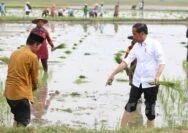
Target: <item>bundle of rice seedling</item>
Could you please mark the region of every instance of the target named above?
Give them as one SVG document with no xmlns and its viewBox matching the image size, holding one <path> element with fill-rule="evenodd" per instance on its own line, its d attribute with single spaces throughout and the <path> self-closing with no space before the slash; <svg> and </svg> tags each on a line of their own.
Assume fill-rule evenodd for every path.
<svg viewBox="0 0 188 133">
<path fill-rule="evenodd" d="M 62 43 L 63 44 L 60 44 L 54 48 L 54 50 L 58 49 L 62 49 L 66 47 L 66 44 Z"/>
</svg>

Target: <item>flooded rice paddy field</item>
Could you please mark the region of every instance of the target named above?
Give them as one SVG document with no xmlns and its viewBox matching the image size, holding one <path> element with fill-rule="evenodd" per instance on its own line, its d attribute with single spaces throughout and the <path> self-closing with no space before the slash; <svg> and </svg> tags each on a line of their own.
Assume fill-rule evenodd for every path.
<svg viewBox="0 0 188 133">
<path fill-rule="evenodd" d="M 169 10 L 165 11 L 149 10 L 143 10 L 145 11 L 139 10 L 120 10 L 119 17 L 132 18 L 139 19 L 137 18 L 152 19 L 184 19 L 188 17 L 188 10 L 183 11 Z M 23 9 L 16 9 L 10 8 L 9 10 L 8 8 L 7 15 L 10 16 L 24 16 L 25 14 Z M 34 9 L 31 14 L 31 16 L 36 17 L 37 17 L 41 16 L 42 12 L 43 9 Z M 111 18 L 113 17 L 114 11 L 112 10 L 105 10 L 104 17 L 107 18 Z M 83 15 L 83 11 L 81 10 L 75 9 L 74 12 L 74 16 L 77 17 L 82 17 Z M 68 10 L 65 10 L 64 15 L 64 16 L 68 16 Z"/>
<path fill-rule="evenodd" d="M 55 45 L 63 44 L 67 47 L 51 52 L 49 50 L 49 71 L 47 77 L 40 69 L 40 87 L 36 93 L 35 91 L 35 102 L 32 108 L 32 125 L 43 125 L 64 124 L 72 127 L 101 128 L 115 129 L 119 127 L 120 122 L 124 109 L 124 107 L 128 99 L 130 88 L 128 82 L 121 82 L 115 81 L 112 86 L 105 86 L 105 83 L 109 75 L 115 69 L 117 65 L 114 59 L 114 54 L 121 50 L 125 50 L 130 43 L 126 36 L 131 35 L 131 30 L 132 24 L 120 23 L 83 23 L 79 24 L 75 23 L 51 22 L 46 26 L 50 34 Z M 173 25 L 169 24 L 163 25 L 152 25 L 148 24 L 149 31 L 149 35 L 162 43 L 166 57 L 166 67 L 162 78 L 164 78 L 176 80 L 177 79 L 181 82 L 185 81 L 187 77 L 182 65 L 186 59 L 188 52 L 185 47 L 187 42 L 185 35 L 187 26 L 183 25 Z M 182 124 L 187 121 L 187 105 L 187 101 L 182 100 L 181 96 L 178 92 L 168 89 L 161 86 L 156 108 L 156 126 L 159 127 L 167 126 L 175 124 Z M 12 51 L 24 44 L 30 31 L 35 25 L 28 23 L 0 23 L 0 55 L 3 56 L 9 57 Z M 138 105 L 137 110 L 131 122 L 134 125 L 146 125 L 146 118 L 144 114 L 145 107 L 143 102 Z M 7 65 L 0 63 L 0 80 L 3 81 L 6 79 Z M 124 72 L 117 75 L 116 79 L 123 80 L 128 80 L 128 78 Z"/>
</svg>

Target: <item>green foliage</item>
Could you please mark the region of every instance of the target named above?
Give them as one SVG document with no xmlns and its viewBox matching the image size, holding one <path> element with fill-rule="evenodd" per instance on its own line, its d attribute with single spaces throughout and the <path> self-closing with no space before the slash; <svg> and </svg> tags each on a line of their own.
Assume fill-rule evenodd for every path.
<svg viewBox="0 0 188 133">
<path fill-rule="evenodd" d="M 72 113 L 73 112 L 72 109 L 68 108 L 66 109 L 62 109 L 60 110 L 68 113 Z"/>
<path fill-rule="evenodd" d="M 187 0 L 162 0 L 164 1 L 158 0 L 144 0 L 147 5 L 159 5 L 176 6 L 188 6 Z M 54 3 L 59 6 L 63 6 L 76 5 L 83 6 L 83 0 L 53 0 L 53 4 Z M 48 6 L 52 4 L 52 1 L 50 0 L 34 0 L 30 1 L 33 8 L 45 8 L 50 7 Z M 27 2 L 25 1 L 27 0 L 4 0 L 6 5 L 9 7 L 14 8 L 16 7 L 23 8 L 23 3 Z M 138 3 L 138 0 L 119 0 L 121 5 L 131 5 L 135 3 Z M 111 0 L 98 0 L 97 2 L 105 2 L 103 3 L 106 5 L 114 5 L 115 1 Z M 90 6 L 94 4 L 92 3 L 96 3 L 96 1 L 97 0 L 88 0 L 87 3 Z"/>
<path fill-rule="evenodd" d="M 92 18 L 74 17 L 47 17 L 46 19 L 49 21 L 69 21 L 73 22 L 71 21 L 78 22 L 97 22 L 95 21 L 102 22 L 113 22 L 124 21 L 128 22 L 137 21 L 142 21 L 144 20 L 141 18 L 127 18 L 123 17 L 111 18 L 106 18 L 102 17 Z M 31 17 L 15 16 L 0 16 L 0 20 L 1 22 L 6 21 L 4 22 L 8 21 L 11 22 L 11 21 L 15 22 L 18 21 L 16 22 L 23 21 L 31 21 L 36 18 L 35 17 Z M 165 19 L 159 20 L 161 19 L 156 19 L 155 21 L 152 19 L 144 19 L 146 21 L 154 23 L 184 23 L 188 21 L 185 19 L 171 20 L 173 19 Z M 83 40 L 79 40 L 80 43 L 84 41 Z"/>
<path fill-rule="evenodd" d="M 186 107 L 185 108 L 186 102 L 185 98 L 186 96 L 184 92 L 184 88 L 186 88 L 186 86 L 183 81 L 177 80 L 171 80 L 171 81 L 164 78 L 163 80 L 164 81 L 160 83 L 164 85 L 160 87 L 160 88 L 158 96 L 160 100 L 162 106 L 164 110 L 165 121 L 166 121 L 168 126 L 170 127 L 174 127 L 178 125 L 188 125 L 188 121 L 187 117 L 188 115 Z"/>
<path fill-rule="evenodd" d="M 87 83 L 89 81 L 86 81 L 86 76 L 82 75 L 81 74 L 78 78 L 78 79 L 75 80 L 74 83 L 79 84 Z"/>
<path fill-rule="evenodd" d="M 103 128 L 99 130 L 95 130 L 83 128 L 78 129 L 72 128 L 66 127 L 68 126 L 60 125 L 62 126 L 58 126 L 40 127 L 34 127 L 22 128 L 24 127 L 14 128 L 0 127 L 0 131 L 3 133 L 186 133 L 188 130 L 188 128 L 186 127 L 166 128 L 153 128 L 137 127 L 127 128 L 119 130 L 111 130 L 103 129 Z"/>
<path fill-rule="evenodd" d="M 86 79 L 86 76 L 82 75 L 80 75 L 79 78 L 82 79 Z"/>
<path fill-rule="evenodd" d="M 9 60 L 9 58 L 7 57 L 1 57 L 1 59 L 0 59 L 4 64 L 8 64 Z"/>
<path fill-rule="evenodd" d="M 117 78 L 116 81 L 119 82 L 129 82 L 129 80 Z"/>
<path fill-rule="evenodd" d="M 70 95 L 73 97 L 78 97 L 82 95 L 77 92 L 72 92 Z"/>
<path fill-rule="evenodd" d="M 123 53 L 119 52 L 115 54 L 114 58 L 116 62 L 116 63 L 120 64 L 122 61 L 121 56 L 122 58 L 122 54 Z"/>
<path fill-rule="evenodd" d="M 71 51 L 67 50 L 66 52 L 65 50 L 65 54 L 71 54 Z"/>
<path fill-rule="evenodd" d="M 84 53 L 85 56 L 91 55 L 91 53 Z"/>
<path fill-rule="evenodd" d="M 11 114 L 10 116 L 11 112 L 10 114 L 10 109 L 7 102 L 6 101 L 5 97 L 3 95 L 3 91 L 4 93 L 3 88 L 3 81 L 0 81 L 0 126 L 8 125 L 6 124 L 10 122 L 11 122 Z"/>
<path fill-rule="evenodd" d="M 54 48 L 54 50 L 59 49 L 61 49 L 66 48 L 66 44 L 62 43 L 63 44 L 60 44 Z"/>
</svg>

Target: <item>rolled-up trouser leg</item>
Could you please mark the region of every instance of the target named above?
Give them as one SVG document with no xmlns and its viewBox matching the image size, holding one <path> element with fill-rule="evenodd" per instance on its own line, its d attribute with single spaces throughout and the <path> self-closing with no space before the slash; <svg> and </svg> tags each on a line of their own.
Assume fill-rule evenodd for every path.
<svg viewBox="0 0 188 133">
<path fill-rule="evenodd" d="M 140 98 L 142 93 L 142 89 L 132 85 L 130 93 L 128 102 L 125 107 L 125 110 L 128 112 L 132 112 L 136 110 L 137 103 L 139 98 Z"/>
<path fill-rule="evenodd" d="M 14 120 L 16 121 L 16 125 L 19 126 L 27 126 L 30 122 L 30 104 L 28 99 L 14 100 L 8 100 L 7 98 L 7 101 L 11 109 L 11 111 L 14 115 Z"/>
<path fill-rule="evenodd" d="M 145 89 L 144 90 L 145 104 L 146 105 L 145 110 L 145 114 L 150 121 L 155 119 L 155 107 L 157 98 L 158 88 L 160 86 L 155 86 L 157 87 L 153 87 Z"/>
</svg>

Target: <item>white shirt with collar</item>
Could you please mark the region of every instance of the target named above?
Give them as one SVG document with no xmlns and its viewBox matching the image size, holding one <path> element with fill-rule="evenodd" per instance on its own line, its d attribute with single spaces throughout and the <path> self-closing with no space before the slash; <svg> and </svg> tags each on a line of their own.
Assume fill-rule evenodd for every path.
<svg viewBox="0 0 188 133">
<path fill-rule="evenodd" d="M 142 84 L 142 88 L 146 88 L 153 87 L 156 85 L 151 85 L 147 83 L 152 82 L 153 82 L 158 69 L 160 64 L 165 64 L 165 60 L 163 51 L 161 47 L 161 44 L 155 40 L 154 40 L 150 38 L 148 36 L 142 44 L 138 43 L 136 43 L 130 52 L 127 58 L 125 58 L 122 60 L 128 64 L 128 65 L 135 59 L 137 59 L 136 69 L 135 69 L 133 77 L 133 82 L 132 82 L 134 86 L 139 87 L 141 83 Z"/>
</svg>

